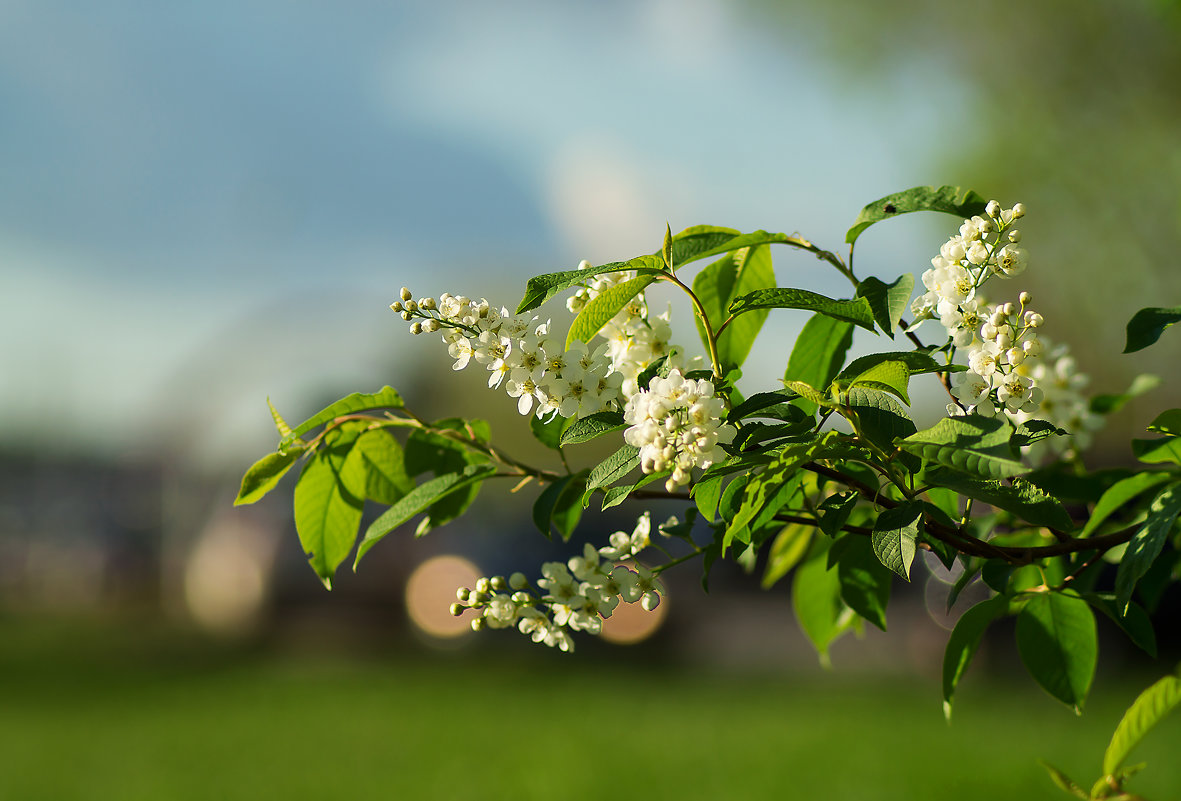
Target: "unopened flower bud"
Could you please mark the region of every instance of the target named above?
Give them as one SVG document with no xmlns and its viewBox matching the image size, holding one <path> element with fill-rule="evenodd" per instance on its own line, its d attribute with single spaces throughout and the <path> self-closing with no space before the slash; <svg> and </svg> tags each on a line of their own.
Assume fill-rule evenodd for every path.
<svg viewBox="0 0 1181 801">
<path fill-rule="evenodd" d="M 1011 344 L 1011 337 L 1007 331 L 1002 330 L 995 336 L 995 341 L 997 345 L 1001 350 L 1005 350 L 1009 348 Z"/>
<path fill-rule="evenodd" d="M 458 603 L 453 603 L 450 607 L 450 615 L 457 617 L 461 615 L 465 609 L 465 607 Z"/>
<path fill-rule="evenodd" d="M 432 311 L 437 309 L 437 305 L 435 299 L 431 297 L 424 297 L 419 302 L 419 306 L 423 309 Z"/>
<path fill-rule="evenodd" d="M 1015 367 L 1020 365 L 1024 361 L 1026 354 L 1021 348 L 1013 347 L 1006 351 L 1006 357 L 1009 363 L 1010 364 Z"/>
<path fill-rule="evenodd" d="M 1026 291 L 1022 291 L 1019 296 L 1019 300 L 1022 305 L 1028 304 L 1032 299 L 1032 297 L 1030 293 Z"/>
<path fill-rule="evenodd" d="M 407 287 L 403 286 L 400 291 L 400 297 L 402 301 L 408 301 L 412 299 L 412 294 Z"/>
<path fill-rule="evenodd" d="M 390 305 L 390 309 L 395 312 L 399 313 L 403 311 L 404 307 L 400 301 L 395 301 Z"/>
<path fill-rule="evenodd" d="M 990 217 L 996 217 L 1000 211 L 1000 204 L 995 200 L 991 200 L 987 203 L 986 212 Z"/>
<path fill-rule="evenodd" d="M 491 589 L 501 592 L 508 588 L 507 580 L 502 576 L 493 576 L 490 581 Z"/>
<path fill-rule="evenodd" d="M 1023 203 L 1018 203 L 1013 206 L 1012 211 L 1012 215 L 1014 219 L 1020 218 L 1025 215 L 1025 207 Z"/>
<path fill-rule="evenodd" d="M 592 266 L 590 262 L 586 260 L 581 260 L 579 264 L 577 269 L 581 270 L 590 269 Z"/>
<path fill-rule="evenodd" d="M 1044 321 L 1042 315 L 1035 313 L 1029 313 L 1026 317 L 1027 326 L 1034 328 L 1040 327 Z"/>
<path fill-rule="evenodd" d="M 527 592 L 517 591 L 511 596 L 511 600 L 516 604 L 521 605 L 528 604 L 531 599 Z"/>
<path fill-rule="evenodd" d="M 1016 229 L 1010 229 L 1007 234 L 1008 241 L 1015 244 L 1021 242 L 1021 234 L 1020 230 Z"/>
<path fill-rule="evenodd" d="M 430 333 L 433 333 L 439 330 L 440 325 L 437 320 L 432 318 L 426 321 L 424 325 L 424 330 Z"/>
<path fill-rule="evenodd" d="M 409 300 L 404 304 L 404 308 L 408 311 L 412 313 L 418 311 L 418 305 L 414 300 Z"/>
<path fill-rule="evenodd" d="M 1025 340 L 1022 344 L 1023 349 L 1027 357 L 1033 358 L 1039 356 L 1042 351 L 1042 344 L 1037 338 L 1031 338 Z"/>
<path fill-rule="evenodd" d="M 472 630 L 478 632 L 483 630 L 486 626 L 485 621 L 483 617 L 476 617 L 471 620 L 471 624 Z"/>
<path fill-rule="evenodd" d="M 509 585 L 515 590 L 524 590 L 528 585 L 528 581 L 526 577 L 523 573 L 518 571 L 511 574 L 509 578 Z"/>
<path fill-rule="evenodd" d="M 641 604 L 643 609 L 650 612 L 657 608 L 661 600 L 660 594 L 655 591 L 648 591 L 641 597 Z"/>
<path fill-rule="evenodd" d="M 478 593 L 488 593 L 491 588 L 491 583 L 489 579 L 485 577 L 481 577 L 477 582 L 475 586 Z"/>
<path fill-rule="evenodd" d="M 418 322 L 414 322 L 410 327 L 410 333 L 414 335 L 422 334 L 423 330 L 422 324 Z"/>
<path fill-rule="evenodd" d="M 1008 302 L 1003 305 L 1002 310 L 1006 317 L 1013 315 L 1015 313 L 1016 309 L 1012 302 Z"/>
<path fill-rule="evenodd" d="M 409 311 L 403 310 L 400 315 L 404 321 L 412 321 L 413 315 Z"/>
<path fill-rule="evenodd" d="M 460 587 L 456 593 L 457 599 L 461 602 L 467 602 L 471 593 L 470 589 L 466 587 Z"/>
</svg>

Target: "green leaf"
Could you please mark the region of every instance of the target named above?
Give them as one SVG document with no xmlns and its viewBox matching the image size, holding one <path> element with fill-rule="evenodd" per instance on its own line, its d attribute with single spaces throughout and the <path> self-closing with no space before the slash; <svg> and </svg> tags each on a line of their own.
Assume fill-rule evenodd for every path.
<svg viewBox="0 0 1181 801">
<path fill-rule="evenodd" d="M 1173 436 L 1154 439 L 1132 439 L 1132 451 L 1139 461 L 1152 464 L 1170 462 L 1176 464 L 1181 464 L 1181 438 Z"/>
<path fill-rule="evenodd" d="M 858 500 L 857 493 L 853 491 L 839 492 L 826 498 L 818 507 L 820 514 L 819 527 L 823 533 L 830 537 L 836 537 L 846 523 Z"/>
<path fill-rule="evenodd" d="M 1160 377 L 1152 374 L 1139 374 L 1132 382 L 1128 389 L 1123 394 L 1104 394 L 1092 396 L 1089 403 L 1090 412 L 1103 415 L 1111 414 L 1119 410 L 1130 400 L 1156 388 L 1161 382 Z"/>
<path fill-rule="evenodd" d="M 729 312 L 733 315 L 739 315 L 758 309 L 784 308 L 809 310 L 852 323 L 875 333 L 872 311 L 868 301 L 862 297 L 851 300 L 836 300 L 807 290 L 777 287 L 768 289 L 760 289 L 735 298 L 730 305 Z"/>
<path fill-rule="evenodd" d="M 946 470 L 928 472 L 928 480 L 942 486 L 956 491 L 965 496 L 979 500 L 1010 512 L 1033 525 L 1044 526 L 1061 531 L 1069 531 L 1074 525 L 1070 515 L 1057 499 L 1033 484 L 1020 478 L 1014 478 L 1011 485 L 995 480 L 979 479 Z"/>
<path fill-rule="evenodd" d="M 1067 431 L 1061 429 L 1046 421 L 1038 420 L 1030 420 L 1023 423 L 1013 432 L 1010 442 L 1011 446 L 1015 449 L 1027 446 L 1051 437 L 1069 435 Z"/>
<path fill-rule="evenodd" d="M 672 249 L 673 243 L 673 238 L 670 225 L 666 221 L 666 232 L 662 247 L 662 257 L 668 270 L 673 272 L 674 262 Z"/>
<path fill-rule="evenodd" d="M 736 297 L 757 290 L 776 286 L 769 247 L 743 248 L 712 263 L 697 274 L 692 286 L 715 332 L 727 316 L 730 304 Z M 769 312 L 761 310 L 734 319 L 718 337 L 717 351 L 724 370 L 740 366 L 745 360 Z M 708 352 L 708 338 L 704 324 L 699 317 L 695 317 L 699 335 Z"/>
<path fill-rule="evenodd" d="M 672 254 L 674 263 L 679 268 L 690 262 L 738 250 L 743 248 L 774 244 L 782 244 L 807 250 L 816 253 L 820 250 L 809 241 L 798 236 L 767 232 L 762 230 L 744 234 L 733 229 L 710 226 L 693 226 L 675 235 L 673 239 Z"/>
<path fill-rule="evenodd" d="M 1100 525 L 1112 514 L 1149 489 L 1173 479 L 1170 474 L 1161 472 L 1146 472 L 1132 475 L 1115 483 L 1105 491 L 1096 503 L 1090 518 L 1078 536 L 1084 538 L 1091 536 Z"/>
<path fill-rule="evenodd" d="M 813 407 L 820 406 L 830 407 L 832 404 L 826 396 L 815 388 L 801 381 L 789 380 L 784 380 L 785 386 L 791 391 L 798 395 L 802 399 L 811 403 Z"/>
<path fill-rule="evenodd" d="M 922 186 L 885 196 L 864 207 L 846 234 L 846 243 L 853 244 L 864 230 L 877 222 L 906 213 L 921 211 L 935 211 L 947 213 L 964 218 L 982 214 L 986 206 L 985 199 L 973 191 L 959 187 L 947 186 L 936 187 Z"/>
<path fill-rule="evenodd" d="M 325 408 L 298 426 L 280 441 L 280 450 L 284 449 L 298 437 L 311 430 L 338 417 L 366 410 L 382 408 L 404 408 L 404 403 L 398 392 L 387 385 L 375 394 L 353 393 Z"/>
<path fill-rule="evenodd" d="M 601 411 L 575 420 L 561 434 L 561 446 L 576 444 L 592 440 L 604 434 L 625 428 L 627 424 L 624 421 L 622 413 L 611 411 Z"/>
<path fill-rule="evenodd" d="M 1181 306 L 1169 308 L 1151 307 L 1142 309 L 1135 313 L 1128 323 L 1126 329 L 1126 344 L 1123 353 L 1132 353 L 1148 347 L 1157 341 L 1166 328 L 1181 320 Z"/>
<path fill-rule="evenodd" d="M 530 278 L 527 283 L 525 295 L 514 313 L 519 314 L 536 309 L 560 291 L 585 282 L 597 275 L 631 270 L 635 270 L 639 275 L 656 276 L 668 273 L 664 268 L 663 259 L 659 256 L 644 255 L 622 262 L 615 262 L 595 267 L 550 273 Z"/>
<path fill-rule="evenodd" d="M 353 443 L 351 436 L 327 437 L 324 444 L 304 466 L 294 491 L 294 519 L 299 539 L 313 569 L 329 590 L 336 569 L 352 550 L 361 518 L 363 501 L 349 492 L 342 474 L 348 452 Z"/>
<path fill-rule="evenodd" d="M 892 338 L 901 318 L 908 308 L 914 285 L 914 274 L 907 273 L 902 275 L 892 283 L 888 284 L 872 276 L 863 279 L 857 289 L 857 295 L 865 297 L 869 303 L 876 323 L 881 330 Z"/>
<path fill-rule="evenodd" d="M 657 473 L 645 474 L 635 483 L 628 485 L 619 485 L 609 488 L 605 493 L 601 509 L 605 510 L 621 504 L 635 491 L 644 487 L 658 480 L 666 480 L 671 473 L 669 469 Z"/>
<path fill-rule="evenodd" d="M 761 584 L 762 588 L 766 590 L 772 587 L 798 564 L 808 551 L 812 538 L 812 527 L 792 523 L 786 525 L 777 535 L 771 547 Z"/>
<path fill-rule="evenodd" d="M 538 529 L 548 538 L 552 537 L 551 525 L 556 528 L 564 541 L 568 540 L 580 519 L 583 508 L 581 501 L 586 479 L 586 472 L 563 476 L 549 484 L 539 495 L 533 506 L 532 514 L 533 520 Z"/>
<path fill-rule="evenodd" d="M 732 408 L 726 417 L 727 422 L 737 423 L 747 417 L 777 419 L 794 424 L 813 423 L 808 413 L 790 403 L 800 397 L 794 392 L 786 389 L 756 393 Z"/>
<path fill-rule="evenodd" d="M 840 582 L 837 570 L 827 568 L 827 557 L 830 541 L 825 538 L 814 538 L 812 550 L 808 557 L 795 571 L 792 586 L 792 604 L 797 621 L 816 649 L 823 665 L 828 665 L 828 649 L 832 642 L 850 627 L 852 613 L 840 598 Z"/>
<path fill-rule="evenodd" d="M 842 546 L 837 565 L 841 599 L 859 615 L 883 631 L 886 631 L 886 611 L 889 603 L 891 583 L 893 574 L 880 563 L 870 542 L 866 537 L 847 535 L 833 544 L 833 551 Z"/>
<path fill-rule="evenodd" d="M 1017 615 L 1016 640 L 1022 660 L 1035 680 L 1051 695 L 1080 712 L 1087 696 L 1095 670 L 1098 646 L 1094 616 L 1086 602 L 1074 592 L 1067 591 L 1035 593 Z"/>
<path fill-rule="evenodd" d="M 784 377 L 785 382 L 797 381 L 813 387 L 827 388 L 840 369 L 852 340 L 853 324 L 819 313 L 809 318 L 797 338 L 790 355 Z M 814 412 L 817 405 L 813 403 L 807 411 Z"/>
<path fill-rule="evenodd" d="M 768 522 L 771 517 L 790 500 L 798 489 L 800 476 L 798 466 L 810 457 L 812 442 L 790 446 L 776 456 L 775 460 L 762 472 L 751 477 L 747 483 L 740 508 L 727 527 L 722 542 L 722 555 L 735 539 L 749 543 L 751 531 Z"/>
<path fill-rule="evenodd" d="M 921 502 L 911 501 L 894 508 L 883 511 L 877 518 L 871 538 L 873 550 L 882 564 L 910 582 L 909 572 L 916 552 L 916 542 L 924 508 Z"/>
<path fill-rule="evenodd" d="M 1163 434 L 1175 436 L 1181 435 L 1181 409 L 1171 409 L 1161 413 L 1148 425 L 1147 430 Z"/>
<path fill-rule="evenodd" d="M 576 341 L 589 342 L 603 327 L 648 286 L 656 280 L 656 275 L 646 274 L 613 286 L 594 297 L 581 310 L 569 329 L 565 344 L 567 349 Z"/>
<path fill-rule="evenodd" d="M 909 406 L 910 402 L 907 390 L 910 373 L 906 364 L 900 361 L 883 361 L 872 366 L 849 380 L 847 386 L 861 385 L 871 389 L 888 392 L 899 398 Z"/>
<path fill-rule="evenodd" d="M 722 520 L 731 521 L 739 512 L 744 496 L 743 492 L 753 475 L 749 473 L 742 473 L 730 481 L 722 492 L 718 505 L 718 513 Z M 720 556 L 722 539 L 719 538 L 718 543 Z"/>
<path fill-rule="evenodd" d="M 1067 775 L 1062 771 L 1048 762 L 1039 759 L 1038 762 L 1046 769 L 1055 785 L 1067 792 L 1084 801 L 1091 799 L 1091 795 L 1085 791 Z"/>
<path fill-rule="evenodd" d="M 1118 724 L 1104 756 L 1103 773 L 1112 775 L 1121 768 L 1131 752 L 1151 729 L 1181 703 L 1181 676 L 1174 674 L 1163 677 L 1139 695 Z"/>
<path fill-rule="evenodd" d="M 1151 503 L 1148 518 L 1129 542 L 1117 571 L 1115 586 L 1117 605 L 1121 612 L 1126 609 L 1136 584 L 1145 574 L 1159 555 L 1166 540 L 1181 510 L 1181 482 L 1171 484 L 1159 492 Z"/>
<path fill-rule="evenodd" d="M 904 351 L 902 352 L 879 352 L 856 358 L 837 374 L 836 379 L 845 382 L 862 374 L 883 362 L 902 362 L 910 375 L 944 371 L 955 372 L 961 369 L 959 365 L 940 364 L 927 353 L 915 351 Z"/>
<path fill-rule="evenodd" d="M 603 487 L 609 486 L 625 476 L 639 465 L 639 449 L 633 446 L 625 444 L 605 460 L 591 470 L 588 480 L 584 505 L 588 502 L 591 494 L 594 490 Z"/>
<path fill-rule="evenodd" d="M 496 466 L 485 463 L 466 465 L 461 472 L 444 474 L 420 484 L 389 508 L 369 526 L 361 543 L 354 564 L 354 570 L 366 552 L 394 529 L 449 495 L 488 478 L 496 472 Z"/>
<path fill-rule="evenodd" d="M 687 228 L 672 237 L 671 257 L 674 264 L 679 266 L 692 261 L 726 252 L 725 245 L 743 234 L 738 230 L 724 227 L 699 225 Z"/>
<path fill-rule="evenodd" d="M 845 401 L 848 409 L 857 419 L 860 433 L 877 446 L 888 452 L 894 449 L 894 443 L 897 439 L 915 434 L 916 428 L 903 406 L 886 393 L 865 387 L 852 387 L 846 394 Z M 904 458 L 915 462 L 913 469 L 917 470 L 918 460 L 904 454 Z"/>
<path fill-rule="evenodd" d="M 303 447 L 293 448 L 283 452 L 269 453 L 253 464 L 243 476 L 239 492 L 234 502 L 234 506 L 253 504 L 272 490 L 304 451 Z"/>
<path fill-rule="evenodd" d="M 388 505 L 395 503 L 414 488 L 414 482 L 405 470 L 404 453 L 396 439 L 384 430 L 374 429 L 360 435 L 349 454 L 342 472 L 348 482 L 348 490 L 358 498 L 367 498 Z"/>
<path fill-rule="evenodd" d="M 1029 472 L 1029 468 L 1010 458 L 1009 440 L 1010 432 L 1004 420 L 976 415 L 943 418 L 930 428 L 916 433 L 896 442 L 899 448 L 940 465 L 979 476 L 996 479 L 1020 475 Z"/>
<path fill-rule="evenodd" d="M 959 618 L 952 631 L 946 647 L 943 661 L 942 674 L 943 708 L 946 719 L 950 722 L 952 711 L 954 694 L 975 653 L 984 634 L 990 624 L 1007 613 L 1009 604 L 1006 597 L 999 595 L 977 604 L 969 609 Z"/>
<path fill-rule="evenodd" d="M 564 418 L 556 414 L 551 416 L 548 421 L 531 414 L 529 423 L 532 434 L 538 442 L 553 450 L 559 450 L 564 443 L 563 440 L 566 429 L 573 424 L 574 418 Z"/>
<path fill-rule="evenodd" d="M 1114 594 L 1106 593 L 1084 593 L 1083 596 L 1092 607 L 1102 612 L 1120 627 L 1133 643 L 1155 659 L 1157 655 L 1155 632 L 1151 620 L 1143 607 L 1133 601 L 1128 605 L 1125 613 L 1119 609 Z"/>
<path fill-rule="evenodd" d="M 707 521 L 713 522 L 716 515 L 721 493 L 721 485 L 723 477 L 720 473 L 709 477 L 703 477 L 694 483 L 691 489 L 691 494 L 699 511 Z"/>
<path fill-rule="evenodd" d="M 291 428 L 279 413 L 268 397 L 267 403 L 274 422 L 281 439 L 295 438 Z"/>
</svg>

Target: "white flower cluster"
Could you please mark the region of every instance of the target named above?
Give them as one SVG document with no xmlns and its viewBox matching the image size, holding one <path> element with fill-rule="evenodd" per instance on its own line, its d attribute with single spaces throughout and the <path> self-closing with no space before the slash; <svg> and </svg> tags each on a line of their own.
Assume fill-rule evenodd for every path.
<svg viewBox="0 0 1181 801">
<path fill-rule="evenodd" d="M 402 300 L 391 304 L 391 308 L 411 323 L 410 331 L 415 334 L 441 331 L 455 370 L 465 369 L 473 360 L 489 371 L 489 388 L 504 386 L 509 396 L 517 399 L 519 412 L 524 416 L 533 412 L 539 417 L 556 414 L 563 417 L 584 416 L 621 402 L 620 392 L 623 376 L 613 369 L 607 345 L 602 345 L 592 352 L 585 343 L 575 341 L 568 350 L 562 341 L 551 336 L 549 321 L 542 323 L 532 314 L 511 315 L 503 306 L 498 312 L 484 299 L 477 301 L 444 293 L 436 300 L 428 297 L 415 302 L 409 290 L 402 288 Z"/>
<path fill-rule="evenodd" d="M 956 374 L 953 378 L 952 393 L 959 403 L 948 405 L 949 414 L 963 414 L 961 407 L 991 417 L 1002 410 L 1012 414 L 1035 412 L 1044 399 L 1043 389 L 1034 381 L 1032 368 L 1043 352 L 1043 347 L 1034 330 L 1042 324 L 1041 315 L 1024 309 L 1030 295 L 1023 291 L 1019 308 L 1010 302 L 989 308 L 989 314 L 980 327 L 979 336 L 969 347 L 969 371 Z"/>
<path fill-rule="evenodd" d="M 452 605 L 451 612 L 458 617 L 467 607 L 482 610 L 481 616 L 472 620 L 472 629 L 515 627 L 534 641 L 567 651 L 573 650 L 574 643 L 567 629 L 599 634 L 604 620 L 610 617 L 620 602 L 633 603 L 639 601 L 646 611 L 653 611 L 660 603 L 665 588 L 652 571 L 637 563 L 633 568 L 616 562 L 633 557 L 650 544 L 650 516 L 645 512 L 631 535 L 621 531 L 611 535 L 611 545 L 597 549 L 588 542 L 581 556 L 572 557 L 567 563 L 549 562 L 541 566 L 542 578 L 537 581 L 538 590 L 534 591 L 523 573 L 515 573 L 506 580 L 503 576 L 479 579 L 474 589 L 462 588 L 457 591 L 458 602 Z"/>
<path fill-rule="evenodd" d="M 1029 292 L 1020 292 L 1019 303 L 986 304 L 979 290 L 992 277 L 1010 278 L 1023 272 L 1029 263 L 1026 251 L 1018 245 L 1022 235 L 1012 224 L 1026 213 L 1021 203 L 1004 210 L 995 199 L 987 204 L 985 217 L 976 216 L 963 221 L 958 233 L 946 241 L 922 278 L 927 291 L 911 305 L 917 322 L 938 317 L 954 348 L 967 348 L 969 371 L 954 375 L 952 393 L 958 403 L 948 405 L 948 414 L 959 415 L 968 411 L 992 417 L 1002 411 L 1013 415 L 1034 413 L 1043 399 L 1043 392 L 1033 377 L 1031 368 L 1043 350 L 1034 330 L 1044 323 L 1041 315 L 1026 308 L 1030 300 Z"/>
<path fill-rule="evenodd" d="M 653 362 L 672 353 L 670 320 L 671 310 L 651 318 L 644 293 L 640 293 L 603 326 L 599 334 L 606 339 L 613 370 L 623 376 L 622 390 L 624 397 L 629 397 L 637 391 L 637 379 L 640 373 Z M 567 300 L 567 309 L 576 314 L 597 296 L 617 285 L 636 278 L 636 271 L 623 271 L 596 275 Z M 591 269 L 590 263 L 583 260 L 578 269 Z"/>
<path fill-rule="evenodd" d="M 1089 400 L 1082 392 L 1089 382 L 1089 376 L 1077 371 L 1077 363 L 1066 344 L 1053 345 L 1043 337 L 1042 344 L 1046 349 L 1045 358 L 1037 361 L 1031 365 L 1027 362 L 1018 368 L 1018 372 L 1026 372 L 1045 394 L 1035 416 L 1071 433 L 1071 437 L 1052 437 L 1032 446 L 1034 453 L 1043 448 L 1053 453 L 1061 453 L 1070 449 L 1081 451 L 1089 447 L 1095 431 L 1102 427 L 1104 418 L 1091 412 Z M 1016 416 L 1016 422 L 1021 423 L 1035 417 L 1030 412 Z"/>
<path fill-rule="evenodd" d="M 686 379 L 679 369 L 672 369 L 666 378 L 652 377 L 647 391 L 642 390 L 629 397 L 624 410 L 625 421 L 630 427 L 624 431 L 625 442 L 640 449 L 641 466 L 644 473 L 656 473 L 671 469 L 672 473 L 665 485 L 669 492 L 689 482 L 691 470 L 695 467 L 706 468 L 726 457 L 720 445 L 732 442 L 736 433 L 735 427 L 720 420 L 725 409 L 723 401 L 714 395 L 714 385 L 707 379 Z"/>
</svg>

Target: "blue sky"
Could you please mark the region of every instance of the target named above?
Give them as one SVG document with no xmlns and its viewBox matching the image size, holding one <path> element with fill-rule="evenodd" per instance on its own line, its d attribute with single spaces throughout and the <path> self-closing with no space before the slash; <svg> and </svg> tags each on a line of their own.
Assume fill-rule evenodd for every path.
<svg viewBox="0 0 1181 801">
<path fill-rule="evenodd" d="M 264 397 L 298 410 L 308 397 L 376 388 L 391 379 L 378 373 L 408 338 L 386 307 L 404 283 L 420 294 L 464 292 L 512 306 L 529 275 L 656 250 L 666 221 L 676 230 L 698 222 L 799 232 L 833 248 L 861 205 L 881 195 L 916 184 L 955 181 L 929 171 L 964 98 L 932 69 L 885 77 L 879 86 L 855 86 L 811 49 L 808 28 L 768 30 L 741 7 L 711 0 L 576 3 L 328 3 L 271 1 L 171 3 L 6 0 L 0 4 L 0 273 L 5 301 L 0 323 L 0 413 L 7 422 L 2 442 L 136 454 L 164 445 L 215 464 L 270 447 Z M 943 236 L 936 225 L 909 221 L 867 236 L 859 260 L 868 274 L 920 270 Z M 801 268 L 800 287 L 841 293 L 842 284 L 798 256 L 779 260 L 780 271 Z M 403 358 L 412 363 L 428 350 L 409 346 Z M 787 334 L 802 321 L 771 318 Z"/>
</svg>

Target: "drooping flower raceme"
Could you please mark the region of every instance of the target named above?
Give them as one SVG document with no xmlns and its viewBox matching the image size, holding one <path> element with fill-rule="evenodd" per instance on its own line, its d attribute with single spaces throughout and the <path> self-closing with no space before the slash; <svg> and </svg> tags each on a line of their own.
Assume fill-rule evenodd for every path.
<svg viewBox="0 0 1181 801">
<path fill-rule="evenodd" d="M 639 603 L 647 611 L 653 611 L 660 603 L 665 588 L 654 572 L 640 564 L 618 564 L 622 560 L 632 558 L 649 545 L 650 517 L 645 512 L 630 535 L 621 531 L 611 535 L 611 545 L 597 549 L 588 542 L 580 556 L 573 557 L 566 562 L 547 562 L 541 566 L 542 576 L 533 588 L 523 573 L 479 579 L 474 588 L 460 588 L 450 612 L 458 616 L 467 608 L 479 609 L 482 614 L 471 622 L 474 629 L 515 627 L 534 641 L 567 651 L 573 650 L 574 644 L 569 632 L 578 630 L 597 635 L 620 603 Z"/>
<path fill-rule="evenodd" d="M 725 409 L 723 401 L 714 395 L 714 385 L 707 379 L 686 379 L 679 369 L 672 369 L 666 378 L 652 377 L 647 390 L 640 390 L 629 398 L 624 410 L 625 421 L 630 427 L 624 431 L 625 442 L 638 449 L 642 471 L 649 474 L 672 470 L 665 488 L 670 491 L 689 482 L 691 470 L 695 467 L 706 468 L 726 457 L 720 445 L 732 442 L 736 432 L 735 427 L 720 420 Z"/>
<path fill-rule="evenodd" d="M 489 372 L 488 387 L 503 387 L 509 396 L 516 399 L 518 411 L 523 415 L 533 413 L 540 417 L 559 415 L 563 417 L 584 416 L 621 403 L 620 389 L 625 376 L 614 368 L 607 344 L 601 344 L 592 352 L 584 342 L 574 342 L 568 350 L 560 340 L 552 336 L 549 321 L 542 323 L 532 314 L 513 315 L 503 307 L 497 312 L 484 298 L 478 301 L 445 293 L 436 300 L 428 297 L 414 302 L 408 289 L 402 288 L 402 300 L 390 305 L 408 321 L 412 320 L 411 333 L 440 332 L 455 370 L 464 370 L 474 361 Z"/>
<path fill-rule="evenodd" d="M 1043 337 L 1040 343 L 1045 349 L 1044 358 L 1024 362 L 1015 372 L 1030 379 L 1044 394 L 1036 414 L 1026 412 L 1015 416 L 1016 422 L 1023 423 L 1035 416 L 1069 432 L 1071 437 L 1051 437 L 1031 446 L 1030 457 L 1037 461 L 1043 451 L 1059 454 L 1072 450 L 1076 452 L 1084 450 L 1091 444 L 1094 432 L 1103 426 L 1103 418 L 1091 411 L 1089 399 L 1082 393 L 1090 378 L 1077 370 L 1077 362 L 1065 343 L 1055 345 Z"/>
</svg>

